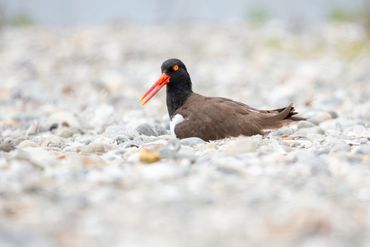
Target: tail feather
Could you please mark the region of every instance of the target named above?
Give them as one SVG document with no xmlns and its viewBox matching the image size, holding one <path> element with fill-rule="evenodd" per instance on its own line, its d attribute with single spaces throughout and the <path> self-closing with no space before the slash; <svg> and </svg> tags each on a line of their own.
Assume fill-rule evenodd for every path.
<svg viewBox="0 0 370 247">
<path fill-rule="evenodd" d="M 285 124 L 289 123 L 293 121 L 298 121 L 305 120 L 305 118 L 297 116 L 295 116 L 299 113 L 295 111 L 295 109 L 291 103 L 290 105 L 284 108 L 281 108 L 273 110 L 265 111 L 261 111 L 261 113 L 265 113 L 264 124 L 263 124 L 265 128 L 276 128 L 280 127 Z"/>
</svg>

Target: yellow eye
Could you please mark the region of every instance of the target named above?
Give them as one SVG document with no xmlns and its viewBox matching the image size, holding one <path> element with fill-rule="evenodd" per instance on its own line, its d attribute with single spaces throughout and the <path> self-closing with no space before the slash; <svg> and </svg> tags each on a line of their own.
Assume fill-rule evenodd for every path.
<svg viewBox="0 0 370 247">
<path fill-rule="evenodd" d="M 177 71 L 179 68 L 179 66 L 177 65 L 175 65 L 171 68 L 175 71 Z"/>
</svg>

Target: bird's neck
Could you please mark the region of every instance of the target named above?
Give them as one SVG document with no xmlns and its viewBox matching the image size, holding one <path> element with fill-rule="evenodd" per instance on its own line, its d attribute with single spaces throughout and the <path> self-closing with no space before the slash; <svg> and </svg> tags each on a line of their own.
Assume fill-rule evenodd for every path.
<svg viewBox="0 0 370 247">
<path fill-rule="evenodd" d="M 192 86 L 191 82 L 189 77 L 189 79 L 186 79 L 186 81 L 182 81 L 178 83 L 172 83 L 172 85 L 171 86 L 171 81 L 167 86 L 167 100 L 166 98 L 167 103 L 167 107 L 170 118 L 172 119 L 177 109 L 179 109 L 193 92 L 192 90 Z"/>
</svg>

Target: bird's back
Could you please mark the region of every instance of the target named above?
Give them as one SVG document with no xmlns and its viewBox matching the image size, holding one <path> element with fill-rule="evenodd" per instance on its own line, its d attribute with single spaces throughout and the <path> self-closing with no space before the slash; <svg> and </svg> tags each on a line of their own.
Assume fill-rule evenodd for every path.
<svg viewBox="0 0 370 247">
<path fill-rule="evenodd" d="M 301 120 L 301 118 L 295 117 L 296 113 L 291 105 L 285 108 L 273 110 L 259 110 L 251 107 L 243 103 L 224 98 L 216 97 L 207 97 L 193 93 L 180 108 L 176 111 L 174 115 L 180 115 L 186 120 L 175 126 L 175 133 L 178 138 L 197 137 L 201 138 L 206 141 L 238 136 L 243 135 L 248 136 L 258 134 L 263 134 L 263 129 L 279 128 L 284 124 L 293 121 Z"/>
</svg>

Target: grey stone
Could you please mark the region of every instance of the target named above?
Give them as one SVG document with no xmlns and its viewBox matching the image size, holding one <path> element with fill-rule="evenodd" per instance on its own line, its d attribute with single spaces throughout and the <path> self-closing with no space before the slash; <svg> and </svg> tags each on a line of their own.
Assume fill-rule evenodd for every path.
<svg viewBox="0 0 370 247">
<path fill-rule="evenodd" d="M 58 128 L 60 129 L 56 130 L 55 134 L 61 137 L 65 138 L 69 138 L 75 135 L 76 134 L 83 134 L 83 133 L 80 129 L 76 128 Z"/>
<path fill-rule="evenodd" d="M 169 131 L 164 127 L 160 125 L 156 124 L 155 126 L 154 124 L 154 131 L 156 132 L 157 136 L 166 135 L 170 134 L 169 133 Z"/>
<path fill-rule="evenodd" d="M 0 151 L 7 152 L 9 152 L 15 149 L 14 145 L 13 144 L 10 140 L 5 140 L 1 141 L 0 139 Z"/>
<path fill-rule="evenodd" d="M 144 123 L 144 124 L 140 124 L 140 125 L 136 127 L 136 132 L 137 130 L 138 134 L 149 136 L 158 136 L 158 135 L 155 130 L 154 131 L 150 124 Z"/>
<path fill-rule="evenodd" d="M 311 123 L 313 122 L 305 121 L 299 121 L 297 125 L 298 130 L 299 129 L 308 128 L 315 127 L 315 124 Z"/>
<path fill-rule="evenodd" d="M 359 145 L 356 149 L 356 153 L 368 155 L 370 155 L 370 144 L 362 144 L 364 145 Z"/>
<path fill-rule="evenodd" d="M 181 139 L 180 141 L 181 145 L 191 146 L 200 144 L 204 144 L 206 142 L 200 138 L 196 137 L 191 137 L 189 138 Z"/>
<path fill-rule="evenodd" d="M 162 148 L 161 148 L 160 152 L 163 157 L 174 157 L 179 151 L 182 148 L 179 140 L 174 138 L 170 140 L 169 140 L 166 145 Z"/>
</svg>

